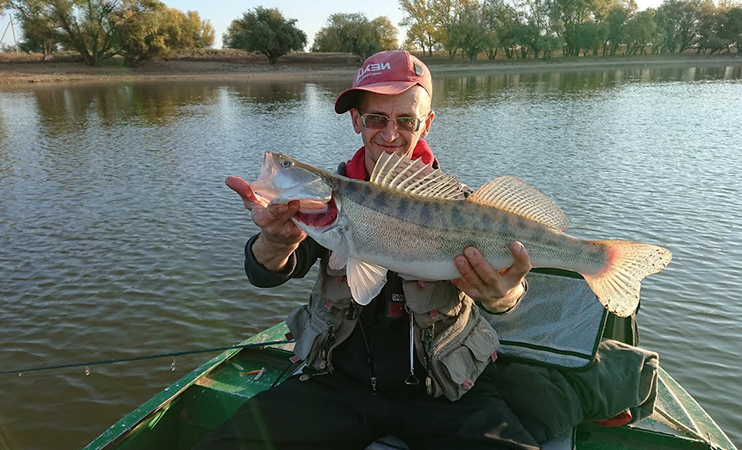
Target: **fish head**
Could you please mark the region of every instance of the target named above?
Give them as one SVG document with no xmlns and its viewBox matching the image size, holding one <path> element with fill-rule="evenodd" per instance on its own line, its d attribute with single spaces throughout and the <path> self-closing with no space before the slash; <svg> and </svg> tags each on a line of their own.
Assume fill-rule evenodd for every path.
<svg viewBox="0 0 742 450">
<path fill-rule="evenodd" d="M 285 204 L 292 201 L 300 201 L 300 212 L 306 214 L 317 214 L 326 212 L 329 203 L 332 197 L 332 187 L 328 183 L 320 170 L 297 161 L 283 154 L 267 152 L 264 156 L 261 171 L 255 182 L 251 184 L 252 190 L 261 202 L 265 204 Z"/>
</svg>

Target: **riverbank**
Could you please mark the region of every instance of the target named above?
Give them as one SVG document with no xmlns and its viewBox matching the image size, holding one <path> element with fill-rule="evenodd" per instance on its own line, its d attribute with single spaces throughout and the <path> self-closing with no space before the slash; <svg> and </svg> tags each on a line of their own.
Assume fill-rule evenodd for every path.
<svg viewBox="0 0 742 450">
<path fill-rule="evenodd" d="M 9 85 L 35 83 L 136 81 L 141 80 L 229 80 L 311 78 L 345 76 L 354 73 L 360 64 L 360 59 L 350 54 L 323 54 L 301 53 L 282 57 L 273 67 L 261 55 L 239 54 L 228 54 L 224 56 L 192 56 L 166 60 L 154 59 L 137 68 L 124 67 L 119 60 L 109 60 L 101 67 L 91 67 L 68 58 L 46 61 L 0 56 L 0 85 Z M 420 56 L 435 74 L 497 73 L 502 72 L 544 72 L 556 70 L 576 70 L 626 67 L 624 68 L 742 65 L 742 56 L 736 54 L 711 56 L 691 54 L 674 55 L 620 56 L 613 57 L 591 56 L 566 58 L 556 57 L 549 60 L 519 59 L 498 59 L 494 61 L 480 59 L 472 62 L 456 58 L 451 60 L 442 52 L 431 56 Z"/>
</svg>

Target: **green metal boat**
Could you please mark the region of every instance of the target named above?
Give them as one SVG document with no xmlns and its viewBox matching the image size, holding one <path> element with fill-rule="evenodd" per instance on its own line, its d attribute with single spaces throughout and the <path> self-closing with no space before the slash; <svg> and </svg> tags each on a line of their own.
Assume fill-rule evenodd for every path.
<svg viewBox="0 0 742 450">
<path fill-rule="evenodd" d="M 218 425 L 250 397 L 287 379 L 299 368 L 301 362 L 291 363 L 293 344 L 284 342 L 287 326 L 282 323 L 248 339 L 238 348 L 225 351 L 191 372 L 121 419 L 88 445 L 85 450 L 113 449 L 134 450 L 190 449 L 205 433 Z M 678 449 L 736 450 L 735 446 L 695 400 L 669 375 L 660 368 L 657 400 L 654 414 L 638 423 L 619 427 L 606 427 L 585 423 L 579 425 L 569 434 L 544 446 L 546 450 L 577 449 L 581 450 Z M 408 448 L 400 441 L 390 437 L 373 443 L 369 448 L 375 450 Z M 261 369 L 265 369 L 260 376 L 256 375 Z"/>
</svg>

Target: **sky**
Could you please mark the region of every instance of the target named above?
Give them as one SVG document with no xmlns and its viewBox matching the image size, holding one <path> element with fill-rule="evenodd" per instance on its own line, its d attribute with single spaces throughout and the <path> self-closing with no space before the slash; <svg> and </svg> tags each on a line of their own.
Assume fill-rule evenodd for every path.
<svg viewBox="0 0 742 450">
<path fill-rule="evenodd" d="M 382 15 L 387 16 L 390 20 L 400 31 L 398 38 L 399 43 L 404 42 L 404 30 L 398 25 L 404 16 L 397 0 L 369 0 L 353 2 L 346 0 L 325 0 L 321 1 L 311 0 L 265 0 L 261 2 L 228 0 L 162 0 L 167 6 L 184 11 L 194 10 L 198 12 L 201 18 L 210 21 L 216 32 L 216 37 L 214 48 L 222 48 L 221 37 L 228 27 L 232 20 L 240 17 L 245 12 L 259 6 L 279 9 L 287 19 L 297 19 L 296 26 L 306 33 L 310 46 L 316 32 L 325 26 L 330 15 L 336 13 L 363 13 L 370 20 Z M 637 0 L 639 10 L 659 6 L 662 0 Z M 9 23 L 8 16 L 1 16 L 0 21 L 0 36 Z M 7 44 L 12 44 L 11 33 L 9 29 L 3 41 Z M 20 34 L 16 23 L 16 35 Z"/>
</svg>

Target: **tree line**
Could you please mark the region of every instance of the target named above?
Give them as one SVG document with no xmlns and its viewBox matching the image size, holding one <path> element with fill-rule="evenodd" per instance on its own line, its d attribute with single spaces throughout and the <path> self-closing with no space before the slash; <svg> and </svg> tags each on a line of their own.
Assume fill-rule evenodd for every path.
<svg viewBox="0 0 742 450">
<path fill-rule="evenodd" d="M 0 12 L 8 10 L 15 15 L 23 29 L 24 39 L 19 45 L 23 51 L 43 53 L 45 60 L 49 54 L 61 48 L 78 53 L 87 65 L 98 66 L 103 61 L 116 55 L 123 57 L 125 65 L 136 66 L 153 57 L 166 57 L 178 51 L 202 48 L 213 44 L 216 33 L 208 20 L 202 20 L 196 11 L 183 12 L 169 7 L 157 0 L 0 0 Z"/>
<path fill-rule="evenodd" d="M 472 61 L 483 53 L 488 59 L 495 59 L 501 50 L 508 58 L 549 58 L 558 51 L 564 56 L 597 55 L 616 55 L 619 51 L 631 55 L 641 54 L 678 53 L 692 48 L 701 53 L 739 52 L 742 47 L 742 7 L 723 0 L 717 5 L 711 0 L 665 0 L 658 8 L 639 11 L 634 0 L 399 0 L 404 16 L 400 24 L 408 29 L 403 48 L 419 49 L 431 56 L 434 50 L 446 50 L 450 58 L 460 55 Z M 291 50 L 302 50 L 306 45 L 306 34 L 295 26 L 297 20 L 284 18 L 281 12 L 274 8 L 257 7 L 233 22 L 223 37 L 226 46 L 264 53 L 271 63 Z M 326 25 L 315 36 L 311 52 L 346 52 L 356 54 L 362 59 L 378 51 L 397 48 L 397 30 L 385 15 L 370 20 L 363 14 L 338 14 L 330 15 Z"/>
<path fill-rule="evenodd" d="M 621 47 L 627 55 L 683 52 L 691 48 L 704 53 L 718 53 L 742 48 L 742 6 L 723 0 L 717 5 L 712 0 L 665 0 L 658 8 L 639 11 L 634 0 L 399 0 L 405 15 L 401 24 L 408 26 L 406 46 L 415 45 L 431 54 L 434 49 L 446 49 L 452 58 L 459 51 L 472 60 L 482 53 L 493 60 L 501 49 L 508 58 L 530 56 L 548 58 L 555 52 L 561 51 L 564 56 L 576 56 L 588 54 L 615 55 Z"/>
<path fill-rule="evenodd" d="M 431 56 L 434 50 L 446 51 L 451 59 L 458 55 L 471 60 L 482 54 L 493 60 L 501 50 L 507 58 L 548 58 L 559 51 L 565 56 L 594 55 L 637 54 L 682 52 L 692 48 L 702 53 L 739 52 L 742 47 L 742 6 L 728 2 L 740 0 L 721 0 L 718 5 L 711 0 L 664 0 L 658 8 L 639 11 L 634 0 L 399 0 L 404 16 L 400 24 L 408 29 L 402 48 L 419 49 Z M 25 36 L 21 46 L 24 50 L 48 54 L 60 48 L 77 52 L 87 64 L 98 65 L 105 59 L 120 54 L 127 65 L 135 66 L 153 57 L 167 57 L 175 52 L 212 46 L 215 33 L 211 24 L 192 11 L 186 13 L 168 7 L 158 0 L 0 0 L 0 11 L 11 10 L 19 20 Z M 226 47 L 261 53 L 273 64 L 284 54 L 305 49 L 308 36 L 296 26 L 297 20 L 285 17 L 278 9 L 259 6 L 245 12 L 232 22 L 222 38 Z M 325 26 L 315 34 L 310 52 L 350 52 L 362 59 L 378 51 L 398 48 L 397 29 L 385 15 L 370 20 L 363 14 L 336 13 L 329 17 Z"/>
</svg>

